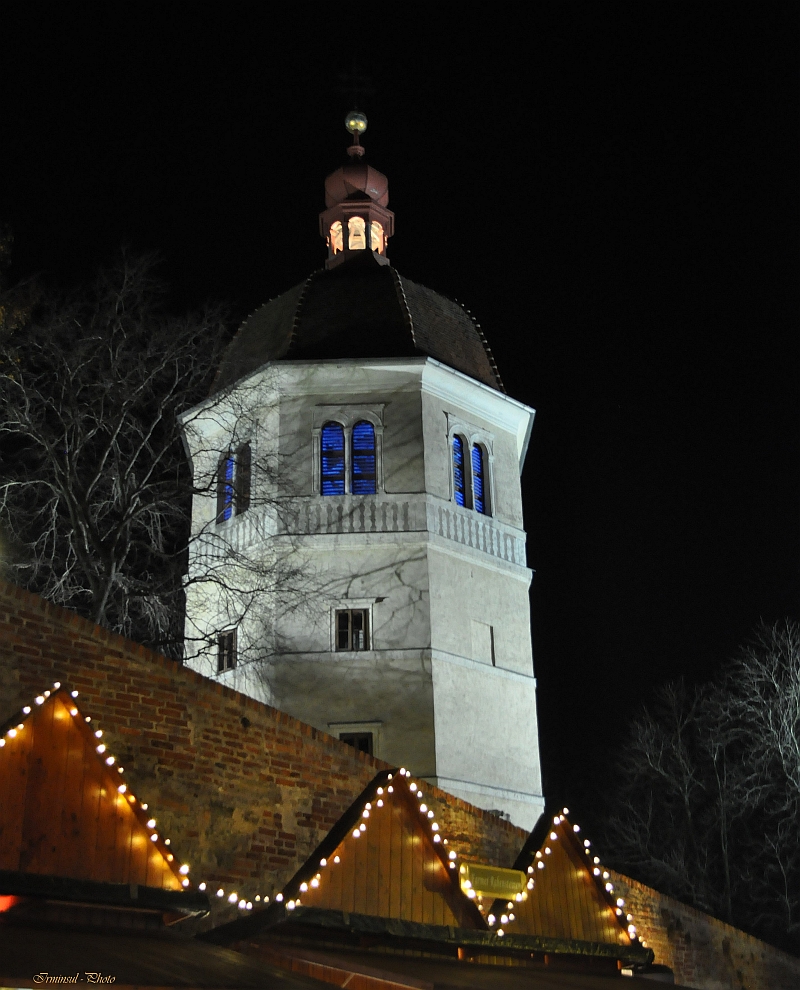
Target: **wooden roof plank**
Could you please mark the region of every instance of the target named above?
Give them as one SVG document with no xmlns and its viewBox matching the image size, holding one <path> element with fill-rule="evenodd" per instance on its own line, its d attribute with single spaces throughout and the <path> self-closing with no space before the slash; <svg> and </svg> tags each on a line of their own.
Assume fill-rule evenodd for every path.
<svg viewBox="0 0 800 990">
<path fill-rule="evenodd" d="M 377 915 L 384 917 L 391 917 L 392 862 L 394 819 L 390 813 L 379 817 L 381 836 L 378 863 L 378 873 L 377 888 L 378 892 Z"/>
<path fill-rule="evenodd" d="M 380 853 L 384 840 L 384 826 L 388 817 L 379 813 L 382 809 L 373 808 L 366 832 L 363 837 L 367 854 L 369 877 L 365 877 L 366 895 L 365 901 L 367 914 L 380 916 L 379 906 L 380 898 L 379 894 L 380 884 Z"/>
<path fill-rule="evenodd" d="M 59 844 L 53 832 L 51 819 L 53 807 L 60 807 L 63 793 L 66 756 L 64 745 L 67 737 L 64 721 L 71 718 L 58 699 L 54 698 L 50 704 L 43 706 L 39 720 L 32 727 L 34 734 L 31 768 L 32 777 L 31 782 L 37 781 L 26 803 L 26 820 L 46 822 L 40 829 L 39 841 L 35 853 L 38 867 L 36 872 L 52 873 L 60 857 Z M 31 830 L 26 821 L 26 828 L 30 834 Z"/>
<path fill-rule="evenodd" d="M 391 918 L 402 918 L 403 904 L 403 891 L 402 887 L 403 867 L 403 830 L 402 809 L 393 802 L 389 802 L 389 818 L 391 833 L 390 847 L 391 869 L 389 876 L 390 889 L 389 894 L 390 909 L 387 916 Z"/>
<path fill-rule="evenodd" d="M 31 739 L 31 732 L 19 731 L 9 723 L 3 737 L 6 744 L 0 752 L 1 761 L 7 765 L 6 785 L 3 808 L 3 826 L 0 830 L 0 869 L 18 870 L 23 837 L 24 818 L 28 781 L 28 755 Z"/>
<path fill-rule="evenodd" d="M 61 817 L 58 868 L 53 872 L 66 876 L 77 876 L 82 852 L 82 832 L 85 766 L 84 753 L 85 745 L 83 735 L 71 719 L 64 745 L 65 784 L 61 805 Z"/>
</svg>

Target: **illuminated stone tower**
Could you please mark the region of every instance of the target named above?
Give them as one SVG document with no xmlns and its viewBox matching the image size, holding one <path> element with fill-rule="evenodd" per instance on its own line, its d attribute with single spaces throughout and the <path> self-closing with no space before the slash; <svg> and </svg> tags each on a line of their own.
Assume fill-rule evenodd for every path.
<svg viewBox="0 0 800 990">
<path fill-rule="evenodd" d="M 367 119 L 354 112 L 346 120 L 353 139 L 347 163 L 327 177 L 320 229 L 329 250 L 325 268 L 246 318 L 223 359 L 212 398 L 183 418 L 196 478 L 215 476 L 215 491 L 194 497 L 193 530 L 207 557 L 233 547 L 233 555 L 218 565 L 235 571 L 243 558 L 289 562 L 300 600 L 293 608 L 282 591 L 271 605 L 224 595 L 213 582 L 187 588 L 187 663 L 223 681 L 486 809 L 501 811 L 529 830 L 543 811 L 528 598 L 531 572 L 526 565 L 520 478 L 535 411 L 506 394 L 483 332 L 460 305 L 399 275 L 386 258 L 394 226 L 386 177 L 365 163 L 359 138 Z"/>
</svg>

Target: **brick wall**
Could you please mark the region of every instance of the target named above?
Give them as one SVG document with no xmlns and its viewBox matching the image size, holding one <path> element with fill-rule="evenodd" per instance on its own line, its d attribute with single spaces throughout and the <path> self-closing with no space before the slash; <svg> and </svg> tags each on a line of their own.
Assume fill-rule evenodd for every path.
<svg viewBox="0 0 800 990">
<path fill-rule="evenodd" d="M 56 680 L 79 691 L 78 705 L 104 732 L 104 742 L 125 768 L 125 781 L 141 801 L 146 801 L 177 856 L 190 864 L 194 883 L 205 879 L 249 897 L 258 892 L 272 896 L 303 862 L 379 769 L 386 765 L 281 712 L 246 697 L 5 582 L 0 582 L 0 724 Z M 511 865 L 526 836 L 521 830 L 434 788 L 427 789 L 444 832 L 458 851 L 477 859 Z M 236 911 L 215 898 L 213 925 Z"/>
<path fill-rule="evenodd" d="M 670 967 L 674 971 L 676 983 L 703 990 L 796 990 L 800 987 L 800 960 L 768 945 L 725 923 L 642 884 L 612 871 L 615 888 L 625 898 L 628 909 L 634 916 L 638 931 L 655 953 L 655 961 Z"/>
<path fill-rule="evenodd" d="M 78 704 L 104 731 L 104 741 L 123 765 L 127 784 L 150 808 L 178 856 L 191 864 L 193 881 L 205 879 L 245 894 L 273 894 L 294 873 L 379 769 L 386 766 L 324 733 L 246 697 L 5 582 L 0 582 L 0 723 L 56 680 L 79 690 Z M 615 886 L 623 891 L 640 931 L 656 954 L 656 960 L 674 969 L 677 982 L 704 990 L 797 990 L 800 986 L 800 962 L 737 930 L 630 879 L 615 874 Z M 527 836 L 524 831 L 435 788 L 426 787 L 426 799 L 454 848 L 468 858 L 510 867 Z M 214 916 L 204 924 L 218 924 L 237 911 L 214 898 Z"/>
</svg>

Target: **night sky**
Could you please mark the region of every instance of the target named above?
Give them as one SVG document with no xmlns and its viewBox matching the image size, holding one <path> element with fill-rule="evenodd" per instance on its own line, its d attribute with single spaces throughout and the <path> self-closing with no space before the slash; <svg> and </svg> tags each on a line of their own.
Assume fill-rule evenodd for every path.
<svg viewBox="0 0 800 990">
<path fill-rule="evenodd" d="M 298 6 L 276 18 L 274 5 L 237 4 L 208 19 L 197 4 L 50 6 L 27 4 L 4 10 L 1 110 L 0 214 L 15 230 L 13 279 L 40 273 L 64 287 L 87 278 L 123 244 L 162 251 L 176 306 L 228 300 L 238 318 L 305 278 L 326 256 L 317 228 L 325 175 L 343 163 L 349 103 L 339 75 L 355 70 L 369 76 L 367 160 L 388 175 L 397 231 L 388 251 L 400 273 L 461 301 L 477 315 L 510 394 L 538 409 L 523 479 L 530 565 L 534 568 L 532 619 L 546 794 L 591 816 L 595 791 L 629 718 L 663 681 L 682 675 L 695 682 L 711 675 L 759 621 L 798 616 L 798 400 L 797 323 L 798 25 L 795 5 L 613 4 L 493 5 L 481 19 L 454 4 L 406 4 L 386 18 L 373 8 Z"/>
</svg>

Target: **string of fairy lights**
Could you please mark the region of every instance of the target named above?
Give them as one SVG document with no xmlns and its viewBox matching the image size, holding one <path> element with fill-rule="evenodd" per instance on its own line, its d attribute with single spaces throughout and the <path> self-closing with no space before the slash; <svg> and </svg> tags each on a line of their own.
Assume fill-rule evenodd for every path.
<svg viewBox="0 0 800 990">
<path fill-rule="evenodd" d="M 162 837 L 158 832 L 156 819 L 148 814 L 148 804 L 138 800 L 123 781 L 115 786 L 121 799 L 126 800 L 139 823 L 145 827 L 150 839 L 169 864 L 174 863 L 175 857 L 169 848 L 172 840 Z M 71 701 L 66 702 L 70 716 L 76 720 L 82 718 L 96 739 L 95 751 L 111 772 L 114 767 L 119 775 L 124 775 L 124 769 L 102 740 L 104 733 L 92 720 L 91 715 L 81 716 L 75 702 L 79 695 L 77 689 L 68 692 L 64 689 Z M 4 748 L 9 740 L 13 740 L 26 729 L 25 722 L 38 706 L 43 705 L 52 694 L 62 690 L 61 682 L 56 681 L 50 689 L 43 691 L 33 699 L 33 703 L 22 708 L 22 719 L 16 724 L 8 728 L 0 739 L 0 749 Z M 182 888 L 190 887 L 189 865 L 184 863 L 177 870 Z"/>
<path fill-rule="evenodd" d="M 515 923 L 514 904 L 527 900 L 528 892 L 534 889 L 536 870 L 544 870 L 552 849 L 549 844 L 536 852 L 532 863 L 528 867 L 525 888 L 516 894 L 514 901 L 507 901 L 507 911 L 497 917 L 492 912 L 487 915 L 482 895 L 473 888 L 470 879 L 460 879 L 460 886 L 467 898 L 474 902 L 492 930 L 499 921 L 495 934 L 499 937 L 505 936 L 504 926 Z M 591 840 L 584 838 L 583 851 L 589 862 L 588 869 L 632 942 L 638 941 L 646 947 L 646 941 L 638 937 L 634 919 L 622 897 L 614 897 L 615 889 L 608 870 L 603 868 L 600 858 L 592 852 Z M 137 818 L 148 830 L 150 838 L 170 865 L 175 861 L 170 848 L 171 840 L 158 834 L 156 818 L 148 816 L 148 804 L 139 801 L 123 781 L 117 787 L 118 794 L 126 799 Z M 297 884 L 297 891 L 287 898 L 292 882 L 275 895 L 275 903 L 283 903 L 289 912 L 302 905 L 302 895 L 321 886 L 325 872 L 340 864 L 341 858 L 337 853 L 331 859 L 321 858 L 313 875 Z M 412 779 L 406 767 L 396 771 L 411 795 L 417 799 L 419 813 L 434 845 L 448 846 L 448 839 L 443 837 L 434 812 L 425 802 L 422 786 Z M 237 907 L 241 911 L 251 911 L 256 907 L 267 907 L 271 898 L 259 892 L 250 897 L 244 896 L 237 890 L 226 889 L 213 880 L 203 879 L 196 888 L 203 892 L 214 890 L 217 898 Z M 379 786 L 361 810 L 359 823 L 350 831 L 354 839 L 360 839 L 367 830 L 371 816 L 376 815 L 395 790 L 395 774 L 387 773 L 385 786 Z M 42 706 L 52 693 L 62 690 L 62 684 L 57 680 L 53 686 L 35 697 L 32 705 L 23 706 L 21 720 L 15 725 L 11 725 L 0 738 L 0 749 L 25 729 L 25 722 L 37 706 Z M 124 775 L 124 769 L 102 740 L 104 733 L 88 715 L 82 716 L 97 740 L 95 751 L 110 770 L 116 766 L 117 774 Z M 466 876 L 467 868 L 458 864 L 458 855 L 454 850 L 442 851 L 441 858 L 451 871 L 459 870 L 460 875 Z M 190 887 L 189 865 L 184 863 L 178 869 L 182 888 Z M 70 715 L 76 719 L 81 717 L 75 702 L 80 692 L 74 690 L 68 693 L 73 702 L 68 704 Z M 564 808 L 561 813 L 553 818 L 553 826 L 569 827 L 568 809 Z M 548 835 L 549 843 L 560 840 L 554 828 Z M 579 824 L 572 824 L 573 833 L 580 833 Z"/>
<path fill-rule="evenodd" d="M 302 895 L 310 889 L 317 889 L 323 881 L 325 872 L 330 870 L 342 861 L 337 852 L 331 859 L 321 858 L 318 863 L 319 869 L 309 879 L 298 882 L 295 894 L 293 881 L 274 897 L 277 903 L 284 903 L 287 910 L 291 912 L 302 905 Z M 366 800 L 359 815 L 360 821 L 352 829 L 350 833 L 354 839 L 359 839 L 366 833 L 372 817 L 385 807 L 390 795 L 394 794 L 396 779 L 394 773 L 387 773 L 385 786 L 378 786 L 370 799 Z M 424 793 L 420 785 L 412 780 L 410 772 L 404 768 L 397 770 L 397 777 L 403 778 L 409 793 L 417 799 L 419 812 L 434 844 L 444 846 L 448 845 L 448 839 L 442 837 L 440 827 L 435 818 L 435 812 L 423 801 Z M 445 856 L 442 850 L 441 857 L 451 871 L 457 869 L 457 853 L 450 849 Z M 475 892 L 471 890 L 471 896 L 475 897 Z"/>
<path fill-rule="evenodd" d="M 583 852 L 590 862 L 589 868 L 590 875 L 594 877 L 605 899 L 614 912 L 620 924 L 626 931 L 632 943 L 638 941 L 643 947 L 647 947 L 646 940 L 638 936 L 632 913 L 626 910 L 626 902 L 621 896 L 614 897 L 615 890 L 609 871 L 603 868 L 600 857 L 592 853 L 592 845 L 589 839 L 583 838 Z M 546 857 L 552 854 L 551 845 L 545 845 L 544 850 L 536 850 L 534 861 L 527 869 L 528 879 L 526 886 L 528 890 L 533 889 L 535 869 L 544 870 L 546 865 Z M 565 806 L 560 814 L 555 816 L 552 823 L 555 826 L 563 825 L 565 830 L 570 824 L 567 818 L 569 811 Z M 514 903 L 508 900 L 507 904 L 508 914 L 503 913 L 499 920 L 503 925 L 516 921 L 513 911 Z M 557 842 L 559 837 L 556 831 L 551 830 L 548 837 L 549 842 Z M 494 925 L 498 919 L 490 913 L 486 919 L 490 926 Z M 578 824 L 572 824 L 573 833 L 580 833 L 581 829 Z M 524 893 L 516 896 L 517 901 L 525 899 Z"/>
</svg>

